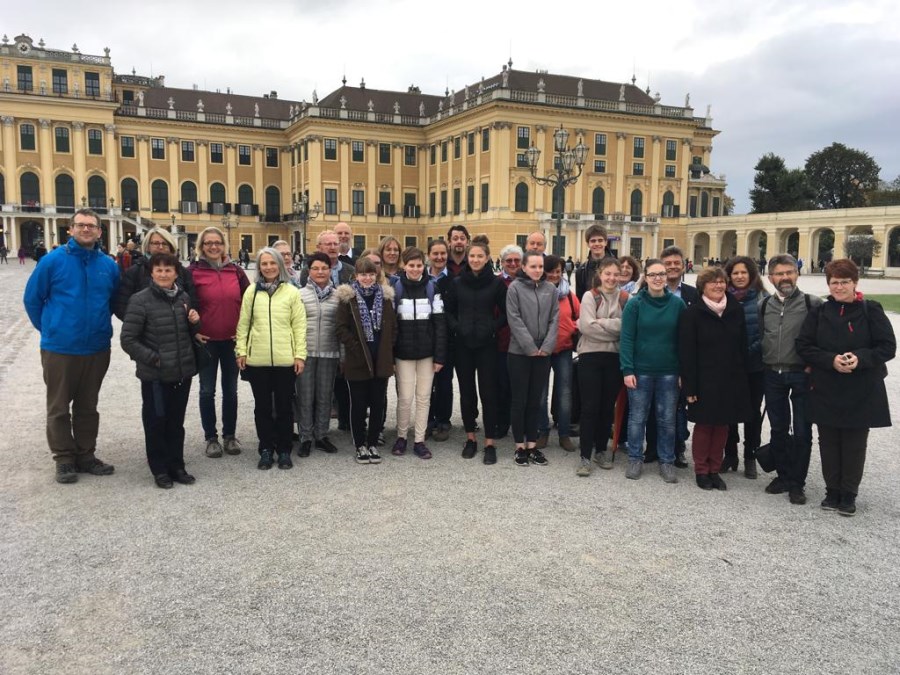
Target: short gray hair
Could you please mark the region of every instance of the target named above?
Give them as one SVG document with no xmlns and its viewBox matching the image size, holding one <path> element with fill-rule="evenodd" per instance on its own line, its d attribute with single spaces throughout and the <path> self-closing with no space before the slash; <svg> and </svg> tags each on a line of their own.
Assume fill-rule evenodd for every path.
<svg viewBox="0 0 900 675">
<path fill-rule="evenodd" d="M 776 266 L 783 265 L 792 265 L 795 269 L 797 266 L 797 261 L 791 254 L 777 254 L 770 259 L 767 264 L 767 270 L 768 274 L 772 274 Z"/>
<path fill-rule="evenodd" d="M 172 236 L 170 232 L 158 226 L 156 226 L 147 231 L 144 235 L 141 244 L 141 250 L 145 255 L 149 255 L 150 241 L 152 235 L 157 235 L 164 239 L 171 248 L 172 253 L 176 254 L 178 250 L 174 237 Z"/>
<path fill-rule="evenodd" d="M 279 271 L 278 280 L 285 283 L 291 282 L 291 277 L 285 266 L 283 256 L 272 247 L 264 247 L 257 252 L 256 261 L 257 272 L 255 282 L 265 281 L 260 269 L 260 262 L 262 254 L 268 254 L 274 259 L 278 266 Z"/>
<path fill-rule="evenodd" d="M 519 246 L 515 244 L 509 244 L 502 248 L 500 252 L 500 256 L 501 262 L 510 254 L 518 254 L 520 258 L 524 255 L 523 249 Z"/>
</svg>

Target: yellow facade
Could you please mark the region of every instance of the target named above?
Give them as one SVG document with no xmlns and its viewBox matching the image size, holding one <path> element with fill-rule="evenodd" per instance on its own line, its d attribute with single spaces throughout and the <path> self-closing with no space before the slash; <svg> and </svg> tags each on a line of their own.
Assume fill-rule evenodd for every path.
<svg viewBox="0 0 900 675">
<path fill-rule="evenodd" d="M 368 247 L 387 234 L 421 246 L 461 222 L 473 233 L 487 233 L 497 248 L 537 229 L 555 234 L 552 188 L 536 184 L 521 157 L 531 144 L 542 150 L 536 172 L 541 177 L 554 170 L 553 132 L 561 125 L 570 132 L 570 147 L 581 140 L 589 149 L 582 176 L 565 191 L 563 229 L 566 256 L 585 257 L 584 230 L 596 221 L 608 227 L 614 248 L 646 258 L 671 243 L 687 246 L 686 225 L 692 217 L 721 215 L 726 184 L 707 170 L 715 132 L 708 117 L 695 117 L 691 106 L 665 106 L 635 86 L 513 70 L 511 63 L 491 78 L 443 95 L 385 91 L 345 85 L 312 103 L 280 100 L 275 93 L 261 97 L 165 87 L 164 79 L 115 74 L 109 57 L 46 49 L 23 35 L 0 46 L 0 174 L 3 179 L 0 212 L 7 247 L 13 248 L 44 239 L 49 246 L 65 240 L 65 223 L 74 208 L 85 203 L 103 211 L 110 246 L 155 224 L 173 226 L 186 254 L 196 233 L 210 224 L 228 228 L 231 248 L 256 249 L 276 238 L 292 239 L 300 248 L 322 229 L 345 220 Z M 305 225 L 295 205 L 303 195 L 321 212 Z"/>
</svg>

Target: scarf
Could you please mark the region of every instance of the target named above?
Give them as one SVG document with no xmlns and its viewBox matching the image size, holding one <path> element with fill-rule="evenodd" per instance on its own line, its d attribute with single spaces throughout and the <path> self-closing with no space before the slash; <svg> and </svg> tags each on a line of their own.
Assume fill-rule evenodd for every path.
<svg viewBox="0 0 900 675">
<path fill-rule="evenodd" d="M 376 283 L 367 288 L 362 287 L 357 281 L 353 281 L 352 286 L 356 294 L 363 331 L 367 342 L 372 344 L 375 339 L 375 331 L 380 333 L 383 313 L 383 291 L 380 285 Z M 367 305 L 366 298 L 374 298 L 371 310 Z"/>
<path fill-rule="evenodd" d="M 310 283 L 316 294 L 318 302 L 322 303 L 326 301 L 334 291 L 334 287 L 330 284 L 326 284 L 324 288 L 319 287 L 317 283 Z"/>
<path fill-rule="evenodd" d="M 739 302 L 743 302 L 750 290 L 749 286 L 742 289 L 737 289 L 733 287 L 729 287 L 729 291 Z"/>
<path fill-rule="evenodd" d="M 257 282 L 257 290 L 263 290 L 267 292 L 271 297 L 274 293 L 282 282 L 280 279 L 278 279 L 272 282 L 266 282 L 261 280 Z"/>
<path fill-rule="evenodd" d="M 176 297 L 181 292 L 176 281 L 171 289 L 166 289 L 161 287 L 157 284 L 155 282 L 151 282 L 154 286 L 164 293 L 168 298 L 172 299 Z"/>
<path fill-rule="evenodd" d="M 723 296 L 722 300 L 718 302 L 715 302 L 709 299 L 707 296 L 703 295 L 702 298 L 704 302 L 717 316 L 721 317 L 725 310 L 727 303 L 727 295 Z"/>
</svg>

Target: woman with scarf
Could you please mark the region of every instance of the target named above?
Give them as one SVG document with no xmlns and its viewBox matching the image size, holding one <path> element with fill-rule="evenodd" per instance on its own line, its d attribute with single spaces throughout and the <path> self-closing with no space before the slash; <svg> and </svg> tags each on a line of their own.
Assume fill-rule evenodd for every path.
<svg viewBox="0 0 900 675">
<path fill-rule="evenodd" d="M 260 454 L 258 468 L 265 471 L 271 468 L 277 453 L 278 469 L 290 469 L 293 465 L 291 460 L 293 416 L 292 405 L 296 376 L 303 372 L 307 356 L 306 311 L 299 293 L 291 283 L 282 255 L 273 248 L 265 247 L 257 254 L 257 280 L 244 293 L 237 329 L 235 353 L 237 366 L 250 382 L 255 402 L 254 414 Z"/>
<path fill-rule="evenodd" d="M 580 313 L 580 304 L 563 273 L 563 259 L 555 255 L 549 255 L 544 258 L 544 271 L 547 281 L 556 288 L 559 307 L 558 333 L 555 348 L 551 357 L 551 366 L 554 376 L 552 408 L 556 420 L 560 446 L 569 453 L 576 449 L 571 436 L 573 366 L 574 338 L 578 328 L 577 324 Z M 547 410 L 548 388 L 541 395 L 540 424 L 539 438 L 545 435 L 549 436 L 550 424 Z"/>
<path fill-rule="evenodd" d="M 750 406 L 748 419 L 744 420 L 744 476 L 753 480 L 758 476 L 755 457 L 756 450 L 760 447 L 762 419 L 761 408 L 764 395 L 764 369 L 762 360 L 761 339 L 759 328 L 759 314 L 761 303 L 768 294 L 765 290 L 754 259 L 745 256 L 737 256 L 730 259 L 724 270 L 730 281 L 728 291 L 742 305 L 745 315 L 748 348 L 747 363 L 748 384 L 750 391 Z M 729 425 L 729 432 L 725 447 L 725 455 L 722 466 L 723 473 L 729 470 L 738 471 L 738 445 L 740 438 L 737 424 Z"/>
<path fill-rule="evenodd" d="M 184 460 L 184 420 L 193 376 L 197 373 L 193 347 L 193 337 L 199 329 L 199 315 L 191 305 L 190 297 L 178 283 L 180 266 L 176 257 L 167 251 L 152 254 L 145 266 L 150 276 L 149 286 L 131 296 L 124 318 L 120 338 L 123 349 L 136 363 L 136 375 L 141 381 L 142 413 L 147 459 L 157 487 L 171 489 L 175 482 L 188 485 L 195 482 L 194 477 L 186 472 Z"/>
<path fill-rule="evenodd" d="M 299 406 L 299 427 L 300 445 L 297 457 L 308 457 L 313 443 L 322 451 L 333 454 L 337 449 L 328 437 L 331 414 L 331 401 L 340 359 L 340 345 L 336 333 L 336 317 L 338 302 L 335 288 L 331 282 L 331 260 L 325 252 L 315 252 L 307 258 L 308 283 L 300 289 L 300 296 L 305 308 L 307 328 L 307 358 L 303 371 L 296 381 L 296 395 Z"/>
<path fill-rule="evenodd" d="M 707 267 L 697 277 L 696 287 L 701 298 L 682 313 L 678 334 L 678 349 L 682 386 L 688 405 L 688 420 L 694 422 L 692 449 L 697 486 L 705 490 L 726 490 L 726 484 L 719 475 L 729 425 L 749 418 L 750 392 L 746 365 L 748 357 L 746 323 L 744 309 L 734 297 L 726 293 L 727 277 L 721 267 Z"/>
<path fill-rule="evenodd" d="M 388 378 L 394 373 L 393 349 L 396 336 L 396 315 L 393 307 L 394 291 L 388 286 L 377 283 L 379 268 L 367 257 L 360 257 L 356 267 L 356 277 L 354 281 L 337 289 L 339 305 L 336 314 L 336 332 L 343 349 L 342 371 L 349 388 L 350 398 L 350 427 L 356 454 L 356 462 L 362 464 L 380 464 L 381 456 L 377 449 L 378 439 L 383 429 Z"/>
</svg>

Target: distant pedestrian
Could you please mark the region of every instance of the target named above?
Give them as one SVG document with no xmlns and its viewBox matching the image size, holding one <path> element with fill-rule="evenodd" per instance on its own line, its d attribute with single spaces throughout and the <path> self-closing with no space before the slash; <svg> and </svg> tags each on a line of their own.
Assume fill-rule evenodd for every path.
<svg viewBox="0 0 900 675">
<path fill-rule="evenodd" d="M 9 249 L 3 244 L 0 248 L 0 264 L 8 264 L 7 256 L 8 258 Z"/>
<path fill-rule="evenodd" d="M 20 246 L 18 250 L 18 259 L 20 265 L 25 265 L 25 261 L 27 254 L 27 252 L 24 246 Z"/>
<path fill-rule="evenodd" d="M 56 466 L 56 480 L 60 483 L 76 483 L 79 472 L 108 476 L 115 468 L 95 456 L 99 422 L 97 407 L 99 392 L 110 362 L 112 302 L 120 280 L 118 267 L 114 261 L 100 252 L 99 242 L 102 232 L 99 216 L 92 209 L 78 209 L 70 221 L 71 237 L 66 245 L 43 257 L 29 279 L 24 294 L 25 308 L 33 325 L 41 334 L 41 359 L 46 387 L 47 438 Z"/>
</svg>

